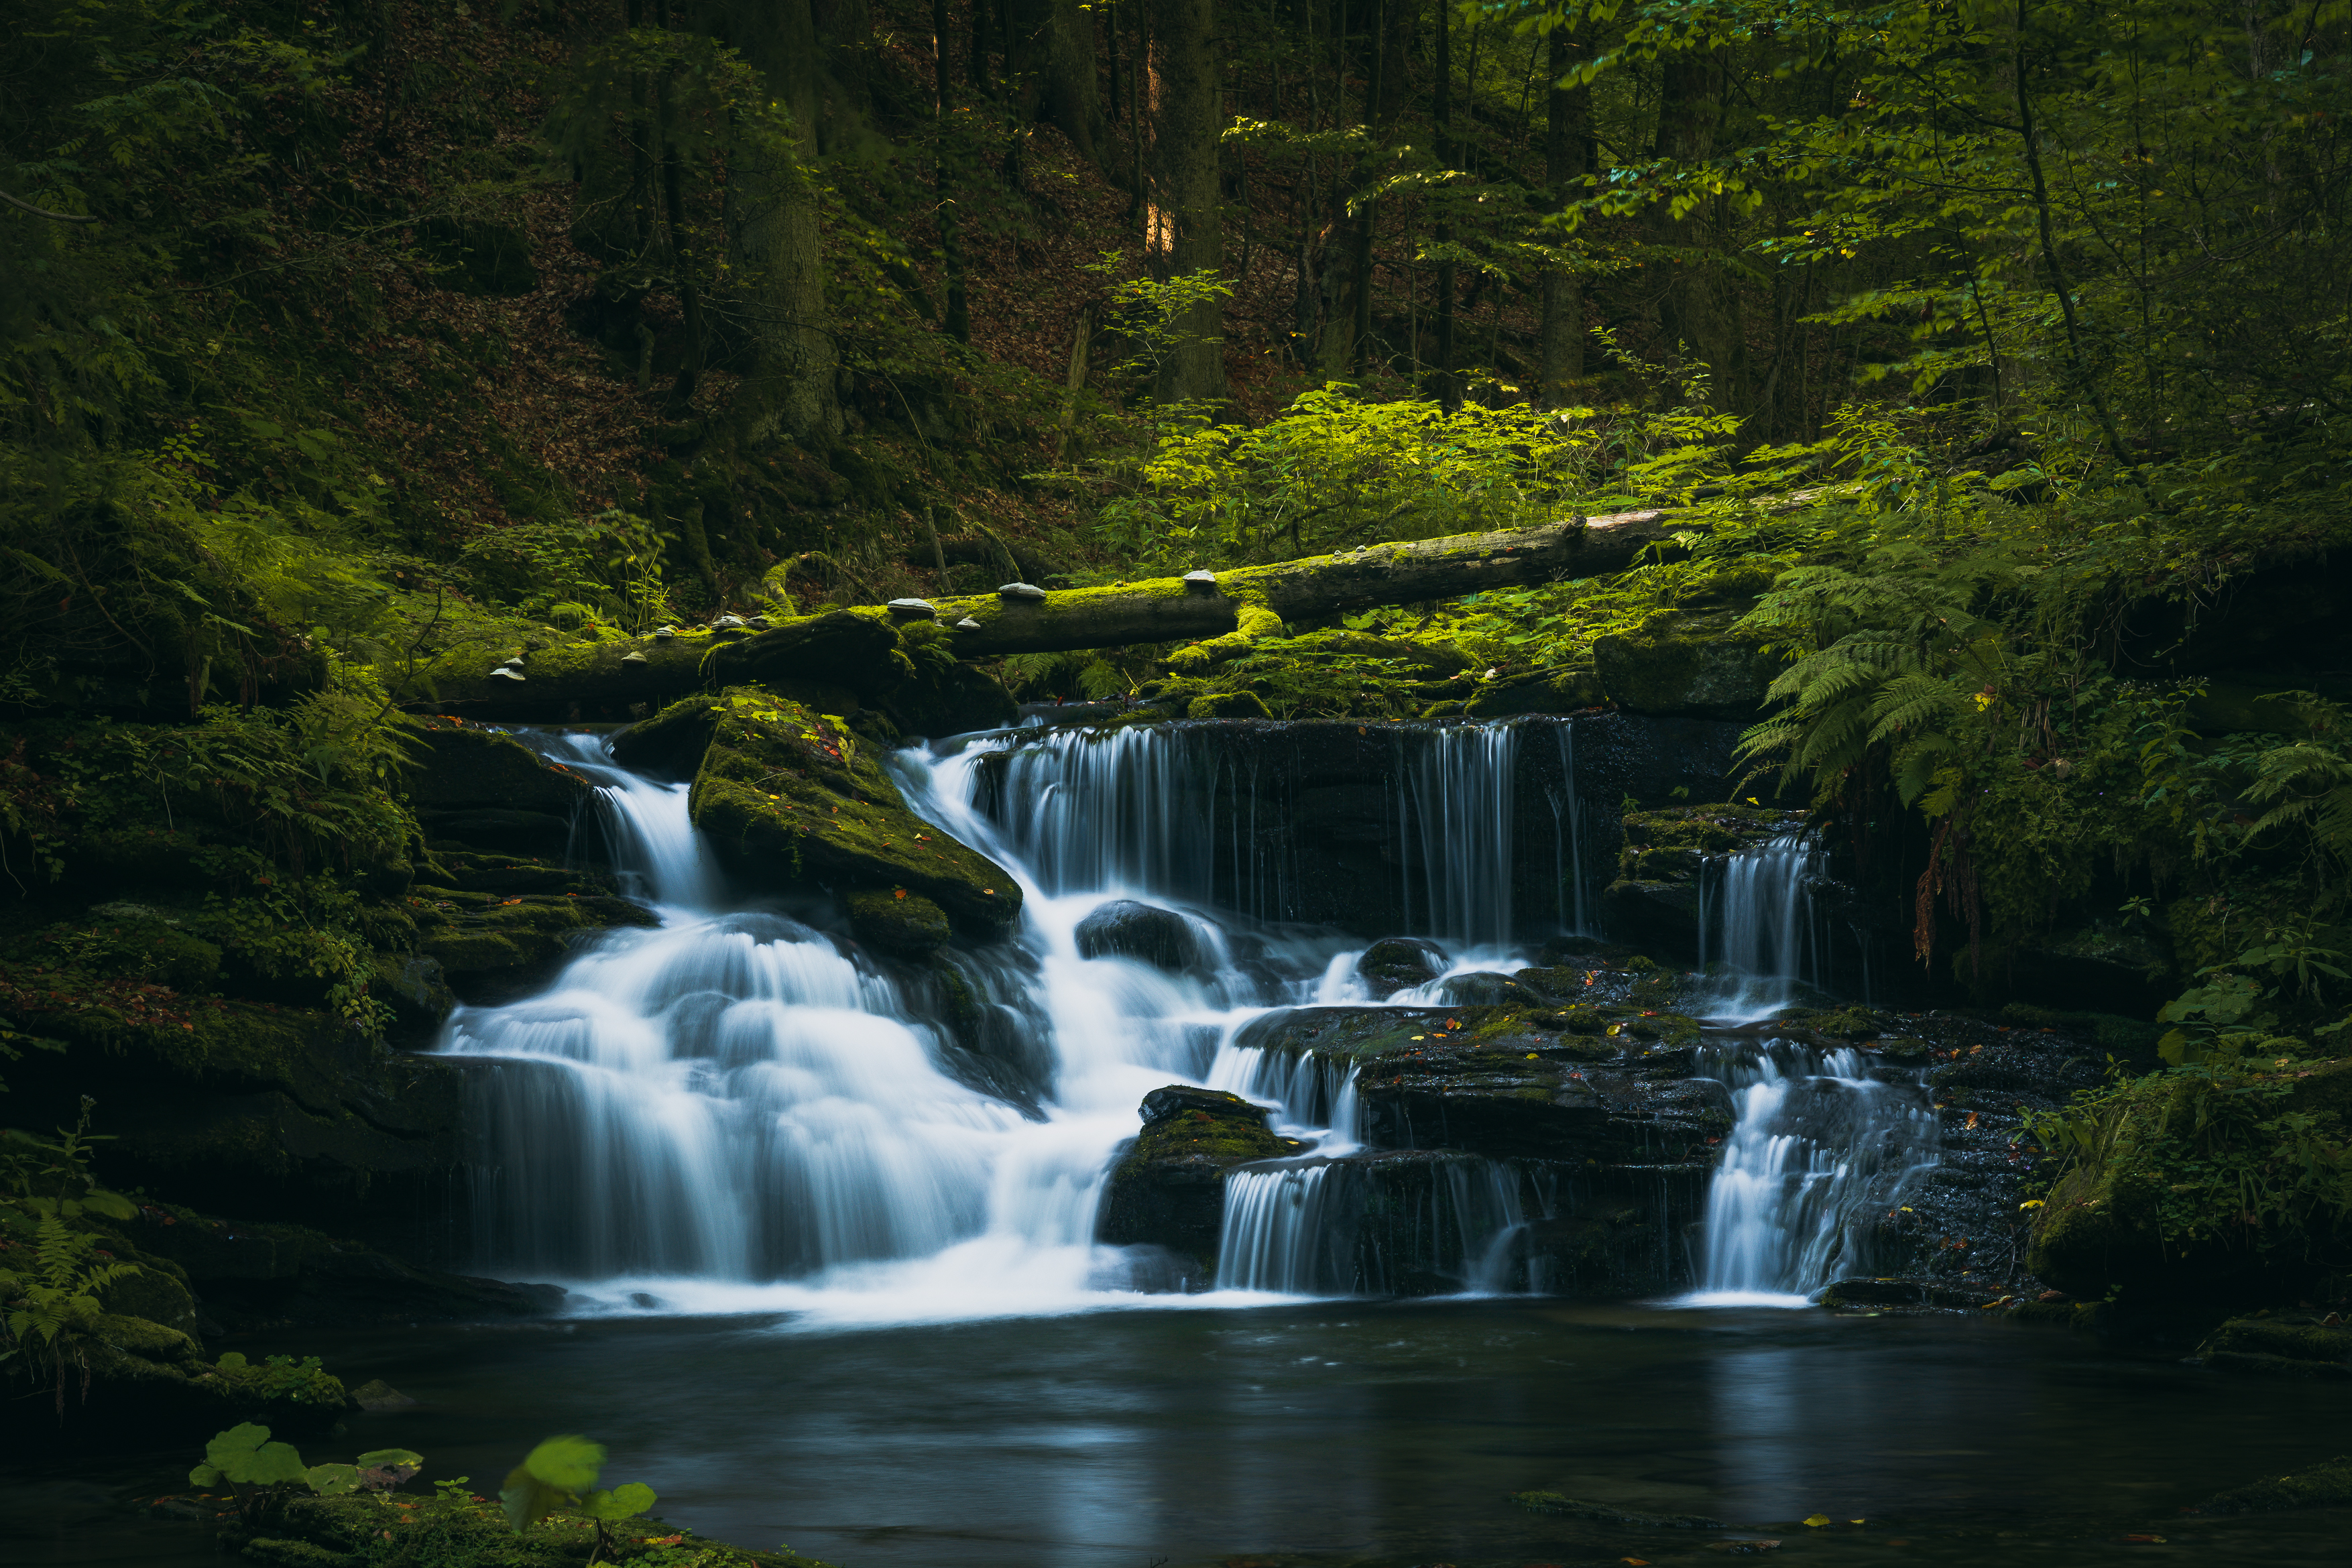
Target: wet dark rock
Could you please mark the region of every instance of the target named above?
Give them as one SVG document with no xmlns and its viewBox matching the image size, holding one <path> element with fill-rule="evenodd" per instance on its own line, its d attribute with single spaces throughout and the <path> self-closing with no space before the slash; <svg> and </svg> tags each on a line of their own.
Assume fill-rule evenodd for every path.
<svg viewBox="0 0 2352 1568">
<path fill-rule="evenodd" d="M 1142 1102 L 1143 1127 L 1138 1137 L 1123 1147 L 1112 1169 L 1097 1224 L 1097 1240 L 1112 1246 L 1145 1245 L 1161 1248 L 1183 1260 L 1188 1288 L 1202 1289 L 1214 1278 L 1217 1244 L 1223 1218 L 1224 1176 L 1234 1166 L 1302 1151 L 1306 1145 L 1275 1135 L 1266 1125 L 1266 1111 L 1235 1094 L 1174 1084 L 1152 1092 Z"/>
<path fill-rule="evenodd" d="M 691 816 L 720 863 L 750 886 L 839 895 L 903 889 L 936 903 L 960 929 L 977 936 L 997 936 L 1018 920 L 1022 899 L 1020 885 L 1003 868 L 912 813 L 875 747 L 803 704 L 752 686 L 726 692 L 690 797 Z"/>
<path fill-rule="evenodd" d="M 917 668 L 905 651 L 899 632 L 882 617 L 842 610 L 794 621 L 713 649 L 707 657 L 707 674 L 715 685 L 754 684 L 829 712 L 844 713 L 842 707 L 825 707 L 819 687 L 845 687 L 862 704 L 879 706 L 917 675 Z"/>
<path fill-rule="evenodd" d="M 1358 959 L 1356 970 L 1376 995 L 1385 996 L 1395 991 L 1427 984 L 1444 973 L 1450 960 L 1438 945 L 1422 938 L 1390 937 L 1372 943 Z"/>
<path fill-rule="evenodd" d="M 1440 1000 L 1450 1006 L 1494 1006 L 1529 1009 L 1543 1007 L 1547 998 L 1513 977 L 1491 971 L 1479 971 L 1447 977 L 1437 986 Z"/>
<path fill-rule="evenodd" d="M 612 894 L 530 894 L 504 897 L 420 883 L 413 890 L 408 910 L 417 927 L 419 953 L 437 963 L 447 986 L 461 1000 L 487 1006 L 517 998 L 544 983 L 593 934 L 618 926 L 654 926 L 659 918 L 636 902 Z"/>
<path fill-rule="evenodd" d="M 915 676 L 888 695 L 887 708 L 906 735 L 934 738 L 1007 727 L 1016 720 L 1016 704 L 1001 682 L 970 664 L 925 661 L 918 664 Z"/>
<path fill-rule="evenodd" d="M 610 754 L 617 764 L 651 778 L 674 782 L 690 780 L 699 766 L 716 724 L 717 698 L 701 693 L 670 704 L 647 719 L 615 733 L 608 744 Z"/>
<path fill-rule="evenodd" d="M 1835 1309 L 1856 1307 L 1904 1307 L 1950 1310 L 1980 1308 L 2000 1298 L 1999 1288 L 1970 1289 L 1903 1278 L 1858 1278 L 1837 1281 L 1823 1290 L 1817 1298 L 1821 1306 Z"/>
<path fill-rule="evenodd" d="M 1173 974 L 1196 967 L 1202 961 L 1199 939 L 1190 922 L 1180 913 L 1130 900 L 1117 900 L 1098 907 L 1080 922 L 1075 933 L 1077 948 L 1083 957 L 1121 956 L 1137 959 Z"/>
<path fill-rule="evenodd" d="M 406 792 L 430 846 L 562 859 L 572 841 L 575 824 L 593 789 L 578 772 L 551 763 L 510 737 L 494 730 L 452 726 L 442 720 L 422 730 L 423 753 L 405 777 Z"/>
<path fill-rule="evenodd" d="M 1802 827 L 1802 814 L 1743 804 L 1706 804 L 1628 812 L 1622 817 L 1622 841 L 1616 874 L 1604 894 L 1612 930 L 1622 938 L 1659 954 L 1694 955 L 1700 949 L 1704 868 L 1707 860 L 1757 847 Z"/>
<path fill-rule="evenodd" d="M 1718 1083 L 1688 1076 L 1691 1061 L 1668 1037 L 1697 1034 L 1689 1019 L 1639 1016 L 1628 1009 L 1613 1026 L 1596 1011 L 1592 1034 L 1571 1032 L 1559 1013 L 1466 1006 L 1448 1009 L 1314 1007 L 1279 1010 L 1255 1020 L 1235 1038 L 1239 1046 L 1315 1056 L 1342 1068 L 1356 1066 L 1365 1141 L 1382 1147 L 1461 1150 L 1495 1158 L 1541 1159 L 1571 1165 L 1711 1168 L 1716 1144 L 1731 1126 L 1728 1099 Z"/>
</svg>

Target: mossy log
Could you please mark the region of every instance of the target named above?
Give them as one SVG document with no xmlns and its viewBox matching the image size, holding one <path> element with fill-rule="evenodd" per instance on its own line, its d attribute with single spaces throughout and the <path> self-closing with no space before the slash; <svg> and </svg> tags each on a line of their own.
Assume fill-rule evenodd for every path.
<svg viewBox="0 0 2352 1568">
<path fill-rule="evenodd" d="M 1252 640 L 1276 631 L 1282 623 L 1380 605 L 1416 602 L 1499 588 L 1618 572 L 1632 567 L 1644 549 L 1671 542 L 1666 512 L 1654 509 L 1566 521 L 1531 529 L 1496 531 L 1369 546 L 1361 549 L 1223 572 L 1212 583 L 1158 578 L 1113 587 L 1051 591 L 1041 599 L 1002 599 L 992 594 L 937 601 L 939 617 L 950 626 L 968 617 L 977 628 L 959 631 L 952 645 L 959 657 L 971 658 L 1173 641 Z"/>
</svg>

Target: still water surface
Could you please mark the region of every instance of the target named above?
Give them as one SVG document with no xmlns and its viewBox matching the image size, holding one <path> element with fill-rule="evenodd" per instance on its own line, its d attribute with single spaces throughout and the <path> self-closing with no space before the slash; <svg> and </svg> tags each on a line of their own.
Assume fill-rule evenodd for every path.
<svg viewBox="0 0 2352 1568">
<path fill-rule="evenodd" d="M 2346 1562 L 2352 1511 L 2320 1511 L 2246 1521 L 2185 1520 L 2178 1511 L 2220 1490 L 2352 1449 L 2352 1414 L 2336 1385 L 2242 1380 L 2116 1354 L 2066 1332 L 1949 1316 L 1882 1318 L 1497 1300 L 1421 1302 L 1323 1301 L 1224 1312 L 1146 1310 L 919 1327 L 808 1331 L 777 1320 L 642 1318 L 307 1340 L 354 1382 L 380 1375 L 423 1402 L 413 1411 L 355 1416 L 340 1449 L 407 1445 L 428 1456 L 427 1479 L 469 1474 L 487 1491 L 531 1442 L 556 1431 L 584 1430 L 611 1445 L 607 1479 L 651 1483 L 666 1517 L 707 1535 L 764 1548 L 781 1542 L 852 1568 L 1172 1568 L 1454 1564 L 1461 1568 L 1719 1561 L 1704 1541 L 1746 1532 L 1784 1540 L 1777 1562 L 2055 1564 L 2133 1557 L 2272 1568 Z M 9 1560 L 31 1563 L 206 1562 L 184 1528 L 110 1522 L 93 1508 L 41 1528 L 19 1485 Z M 1534 1516 L 1507 1500 L 1522 1490 L 1551 1490 L 1643 1512 L 1707 1514 L 1747 1529 L 1709 1534 L 1618 1528 Z M 185 1455 L 110 1478 L 155 1490 Z M 1822 1534 L 1797 1521 L 1815 1512 L 1867 1524 Z M 2126 1544 L 2126 1533 L 2162 1533 L 2167 1544 Z"/>
</svg>

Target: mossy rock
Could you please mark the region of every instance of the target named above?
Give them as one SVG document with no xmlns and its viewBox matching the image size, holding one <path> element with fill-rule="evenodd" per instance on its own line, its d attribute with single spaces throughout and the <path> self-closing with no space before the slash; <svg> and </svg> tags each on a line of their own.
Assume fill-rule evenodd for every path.
<svg viewBox="0 0 2352 1568">
<path fill-rule="evenodd" d="M 2195 1511 L 2205 1514 L 2230 1514 L 2307 1508 L 2339 1507 L 2352 1504 L 2352 1456 L 2342 1456 L 2274 1479 L 2266 1479 L 2218 1494 Z"/>
<path fill-rule="evenodd" d="M 1610 699 L 1627 711 L 1657 716 L 1738 719 L 1755 718 L 1767 701 L 1767 690 L 1784 666 L 1756 639 L 1730 634 L 1736 610 L 1696 614 L 1671 614 L 1654 618 L 1635 633 L 1599 638 L 1592 646 L 1596 671 Z"/>
<path fill-rule="evenodd" d="M 1539 670 L 1497 679 L 1481 685 L 1475 695 L 1464 704 L 1463 712 L 1475 718 L 1497 718 L 1528 715 L 1572 713 L 1603 705 L 1610 698 L 1597 669 L 1580 667 Z"/>
<path fill-rule="evenodd" d="M 609 751 L 617 764 L 650 777 L 673 781 L 691 781 L 698 768 L 715 727 L 720 700 L 712 694 L 698 694 L 667 705 L 655 715 L 614 735 Z"/>
<path fill-rule="evenodd" d="M 752 886 L 809 885 L 842 894 L 904 889 L 930 900 L 959 927 L 983 936 L 1001 933 L 1017 921 L 1023 897 L 1012 873 L 910 812 L 871 743 L 860 738 L 835 716 L 820 715 L 792 700 L 754 687 L 730 688 L 714 711 L 712 736 L 689 798 L 693 821 L 723 864 Z"/>
<path fill-rule="evenodd" d="M 847 901 L 852 929 L 859 938 L 891 952 L 911 956 L 929 953 L 947 944 L 953 933 L 946 912 L 929 898 L 900 889 L 854 893 Z"/>
<path fill-rule="evenodd" d="M 2228 1320 L 2200 1346 L 2197 1354 L 2212 1364 L 2229 1365 L 2224 1357 L 2258 1357 L 2277 1360 L 2315 1370 L 2322 1368 L 2340 1375 L 2352 1372 L 2352 1329 L 2327 1326 L 2315 1322 L 2293 1322 L 2263 1317 L 2240 1317 Z"/>
<path fill-rule="evenodd" d="M 187 929 L 184 912 L 124 900 L 92 906 L 82 922 L 70 923 L 75 931 L 104 936 L 110 943 L 110 967 L 182 990 L 208 990 L 220 974 L 223 954 L 219 946 Z"/>
<path fill-rule="evenodd" d="M 1226 1173 L 1239 1164 L 1300 1152 L 1305 1145 L 1279 1138 L 1266 1126 L 1266 1112 L 1234 1093 L 1171 1084 L 1150 1092 L 1142 1103 L 1143 1128 L 1113 1166 L 1097 1223 L 1097 1239 L 1111 1246 L 1158 1246 L 1176 1258 L 1189 1281 L 1202 1287 L 1213 1277 L 1223 1208 L 1223 1185 Z"/>
<path fill-rule="evenodd" d="M 1274 716 L 1264 700 L 1255 692 L 1244 691 L 1211 692 L 1192 698 L 1187 706 L 1186 716 L 1198 720 L 1235 719 L 1239 718 L 1269 719 Z"/>
</svg>

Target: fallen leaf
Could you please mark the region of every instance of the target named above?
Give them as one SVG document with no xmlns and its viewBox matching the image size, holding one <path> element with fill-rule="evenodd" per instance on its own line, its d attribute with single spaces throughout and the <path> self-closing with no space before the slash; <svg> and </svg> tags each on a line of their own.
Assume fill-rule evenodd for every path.
<svg viewBox="0 0 2352 1568">
<path fill-rule="evenodd" d="M 1827 1515 L 1818 1514 L 1807 1517 L 1801 1521 L 1808 1527 L 1817 1529 L 1830 1525 L 1832 1521 Z"/>
</svg>

